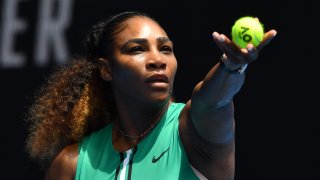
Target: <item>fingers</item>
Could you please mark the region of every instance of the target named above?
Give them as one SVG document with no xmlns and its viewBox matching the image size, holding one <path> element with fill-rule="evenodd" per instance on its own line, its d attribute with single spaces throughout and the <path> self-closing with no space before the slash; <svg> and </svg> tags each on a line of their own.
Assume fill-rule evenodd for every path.
<svg viewBox="0 0 320 180">
<path fill-rule="evenodd" d="M 222 43 L 224 43 L 225 39 L 222 37 L 221 37 L 219 33 L 215 32 L 213 32 L 212 35 L 215 42 L 221 51 L 224 52 L 224 49 Z"/>
<path fill-rule="evenodd" d="M 262 41 L 257 48 L 260 50 L 265 46 L 270 43 L 272 39 L 276 36 L 277 32 L 277 31 L 273 29 L 265 33 Z"/>
<path fill-rule="evenodd" d="M 227 57 L 229 59 L 233 61 L 233 63 L 238 64 L 245 64 L 249 62 L 250 60 L 248 54 L 248 50 L 239 48 L 236 44 L 223 34 L 220 34 L 216 32 L 215 32 L 212 34 L 216 43 L 220 49 Z M 252 48 L 251 50 L 253 50 Z"/>
<path fill-rule="evenodd" d="M 277 31 L 272 29 L 264 34 L 264 37 L 261 43 L 256 47 L 253 46 L 253 44 L 248 44 L 246 48 L 242 48 L 238 47 L 235 43 L 223 34 L 219 34 L 218 32 L 213 32 L 213 37 L 220 50 L 226 55 L 228 59 L 230 59 L 233 63 L 238 64 L 246 64 L 251 62 L 257 59 L 258 56 L 263 47 L 270 43 L 272 39 L 276 36 L 277 32 Z"/>
<path fill-rule="evenodd" d="M 249 60 L 248 63 L 253 61 L 256 60 L 260 51 L 256 48 L 255 48 L 253 44 L 249 43 L 246 48 L 245 50 L 248 52 L 246 54 Z"/>
<path fill-rule="evenodd" d="M 213 36 L 215 41 L 220 49 L 225 53 L 228 53 L 225 51 L 239 51 L 239 47 L 237 47 L 237 45 L 233 43 L 230 39 L 223 34 L 220 34 L 216 32 L 213 32 Z"/>
</svg>

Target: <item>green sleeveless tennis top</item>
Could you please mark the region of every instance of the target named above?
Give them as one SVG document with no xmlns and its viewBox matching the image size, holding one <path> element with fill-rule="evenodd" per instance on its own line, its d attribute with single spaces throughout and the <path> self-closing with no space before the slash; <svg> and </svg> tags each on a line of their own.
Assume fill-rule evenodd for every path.
<svg viewBox="0 0 320 180">
<path fill-rule="evenodd" d="M 188 180 L 199 179 L 190 166 L 179 136 L 178 126 L 179 124 L 178 117 L 185 104 L 183 103 L 172 103 L 167 111 L 156 126 L 135 148 L 127 150 L 126 152 L 119 152 L 114 149 L 112 143 L 112 131 L 113 123 L 112 123 L 97 131 L 92 133 L 88 136 L 84 137 L 79 146 L 79 153 L 76 174 L 76 180 L 127 180 L 179 180 L 177 179 Z"/>
</svg>

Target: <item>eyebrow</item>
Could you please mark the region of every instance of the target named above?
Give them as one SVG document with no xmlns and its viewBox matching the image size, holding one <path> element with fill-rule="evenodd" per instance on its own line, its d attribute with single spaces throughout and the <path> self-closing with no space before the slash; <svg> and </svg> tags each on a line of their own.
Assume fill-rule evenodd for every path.
<svg viewBox="0 0 320 180">
<path fill-rule="evenodd" d="M 165 44 L 163 43 L 169 42 L 174 43 L 167 37 L 159 37 L 158 39 L 157 37 L 157 42 L 160 44 Z"/>
<path fill-rule="evenodd" d="M 148 40 L 147 42 L 147 39 L 139 38 L 134 38 L 136 39 L 131 39 L 125 42 L 122 47 L 126 47 L 127 45 L 131 43 L 140 44 L 147 44 Z"/>
<path fill-rule="evenodd" d="M 125 47 L 129 44 L 131 43 L 142 44 L 147 44 L 148 42 L 148 40 L 144 38 L 133 38 L 135 39 L 131 39 L 124 43 L 121 49 Z M 169 38 L 165 37 L 160 37 L 156 39 L 159 44 L 163 44 L 167 42 L 171 42 L 172 44 L 172 42 Z"/>
</svg>

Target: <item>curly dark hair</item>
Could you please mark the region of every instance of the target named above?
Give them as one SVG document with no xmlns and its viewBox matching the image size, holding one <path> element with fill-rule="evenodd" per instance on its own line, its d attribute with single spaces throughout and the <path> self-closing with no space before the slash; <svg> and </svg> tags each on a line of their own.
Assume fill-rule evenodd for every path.
<svg viewBox="0 0 320 180">
<path fill-rule="evenodd" d="M 85 57 L 75 57 L 69 62 L 52 73 L 49 77 L 46 84 L 36 93 L 34 102 L 28 110 L 26 119 L 28 124 L 30 124 L 29 133 L 26 142 L 26 149 L 32 159 L 36 160 L 44 170 L 46 169 L 55 156 L 66 146 L 79 141 L 82 137 L 104 126 L 113 120 L 116 113 L 115 104 L 110 84 L 102 79 L 98 67 L 98 59 L 101 57 L 112 57 L 113 44 L 115 36 L 123 30 L 126 26 L 126 22 L 131 18 L 139 16 L 151 18 L 144 13 L 136 12 L 126 12 L 111 17 L 104 21 L 97 23 L 88 34 L 85 42 L 85 46 L 87 51 Z"/>
</svg>

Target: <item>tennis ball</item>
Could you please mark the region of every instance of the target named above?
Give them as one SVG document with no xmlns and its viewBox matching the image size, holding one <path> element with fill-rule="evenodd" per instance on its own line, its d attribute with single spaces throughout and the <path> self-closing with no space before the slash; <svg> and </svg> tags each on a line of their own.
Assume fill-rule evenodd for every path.
<svg viewBox="0 0 320 180">
<path fill-rule="evenodd" d="M 232 41 L 236 43 L 239 47 L 244 48 L 246 48 L 247 44 L 250 43 L 254 45 L 255 47 L 259 45 L 263 38 L 264 34 L 264 29 L 263 24 L 259 22 L 259 20 L 249 16 L 246 16 L 239 18 L 232 27 Z"/>
</svg>

